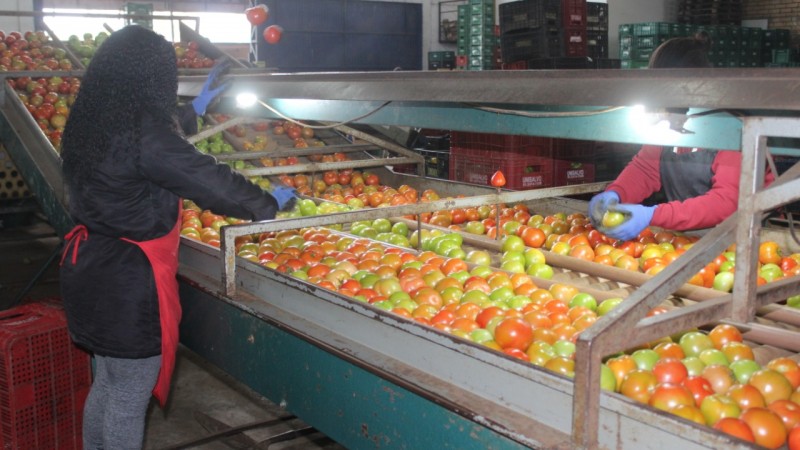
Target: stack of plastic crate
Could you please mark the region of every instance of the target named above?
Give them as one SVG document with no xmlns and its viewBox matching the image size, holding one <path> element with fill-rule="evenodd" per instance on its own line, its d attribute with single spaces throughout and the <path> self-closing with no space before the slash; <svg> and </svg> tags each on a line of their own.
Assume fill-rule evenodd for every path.
<svg viewBox="0 0 800 450">
<path fill-rule="evenodd" d="M 562 31 L 562 9 L 560 0 L 523 0 L 499 5 L 500 21 L 500 36 L 503 62 L 508 64 L 535 59 L 564 57 L 564 39 Z"/>
<path fill-rule="evenodd" d="M 594 161 L 596 144 L 595 146 L 595 141 L 591 141 L 568 139 L 553 139 L 553 164 L 554 186 L 562 186 L 595 182 L 595 166 Z"/>
<path fill-rule="evenodd" d="M 564 54 L 561 56 L 574 57 L 585 57 L 588 55 L 587 38 L 587 4 L 586 0 L 561 0 L 562 10 L 562 31 L 564 42 Z"/>
<path fill-rule="evenodd" d="M 595 60 L 600 59 L 605 59 L 609 57 L 608 46 L 608 18 L 609 8 L 607 3 L 600 3 L 588 2 L 587 7 L 587 56 Z"/>
<path fill-rule="evenodd" d="M 680 22 L 701 25 L 737 25 L 741 23 L 743 16 L 743 0 L 682 0 L 678 6 L 678 18 Z"/>
<path fill-rule="evenodd" d="M 764 30 L 761 50 L 764 63 L 770 67 L 788 67 L 794 65 L 791 57 L 790 48 L 790 31 L 786 29 L 772 29 L 770 30 Z"/>
<path fill-rule="evenodd" d="M 625 24 L 620 25 L 619 31 L 621 68 L 630 69 L 646 68 L 649 62 L 650 56 L 657 47 L 670 38 L 675 36 L 680 32 L 671 23 L 661 22 L 645 22 L 647 23 Z"/>
<path fill-rule="evenodd" d="M 70 340 L 63 310 L 54 302 L 43 302 L 23 305 L 0 313 L 0 447 L 7 449 L 81 449 L 82 409 L 91 384 L 91 366 L 88 354 L 78 349 Z"/>
<path fill-rule="evenodd" d="M 495 52 L 497 44 L 495 33 L 495 12 L 494 0 L 469 0 L 468 4 L 458 6 L 458 29 L 456 66 L 462 69 L 473 70 L 487 70 L 495 68 Z"/>
<path fill-rule="evenodd" d="M 492 174 L 499 170 L 503 172 L 507 180 L 506 188 L 516 190 L 533 189 L 553 186 L 552 138 L 452 131 L 451 132 L 449 170 L 451 180 L 488 186 Z"/>
</svg>

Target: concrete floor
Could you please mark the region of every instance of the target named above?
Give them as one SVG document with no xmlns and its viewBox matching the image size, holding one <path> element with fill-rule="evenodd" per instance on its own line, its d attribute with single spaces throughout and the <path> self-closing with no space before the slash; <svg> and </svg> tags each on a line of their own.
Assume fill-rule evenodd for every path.
<svg viewBox="0 0 800 450">
<path fill-rule="evenodd" d="M 228 449 L 337 449 L 344 448 L 317 432 L 275 444 L 268 440 L 278 434 L 308 426 L 296 419 L 254 428 L 230 437 L 198 442 L 202 438 L 230 427 L 238 427 L 289 415 L 278 406 L 267 400 L 186 349 L 180 348 L 169 401 L 165 409 L 160 409 L 154 400 L 149 407 L 144 449 L 151 450 L 203 449 L 207 450 Z M 0 207 L 0 309 L 7 309 L 38 273 L 43 272 L 40 278 L 24 296 L 24 302 L 58 296 L 58 259 L 46 264 L 57 250 L 60 240 L 53 232 L 52 228 L 36 214 L 20 219 L 19 214 L 4 215 Z M 208 417 L 219 421 L 215 425 Z"/>
</svg>

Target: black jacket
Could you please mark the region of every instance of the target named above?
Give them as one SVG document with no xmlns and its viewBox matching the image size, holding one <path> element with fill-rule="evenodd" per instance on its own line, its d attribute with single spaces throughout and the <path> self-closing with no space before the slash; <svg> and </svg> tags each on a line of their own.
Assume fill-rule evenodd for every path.
<svg viewBox="0 0 800 450">
<path fill-rule="evenodd" d="M 161 354 L 161 341 L 157 294 L 151 265 L 145 255 L 136 245 L 118 239 L 122 236 L 139 242 L 167 235 L 176 223 L 180 198 L 191 199 L 204 209 L 244 219 L 260 220 L 273 219 L 277 210 L 277 203 L 273 197 L 224 164 L 218 164 L 214 158 L 199 152 L 178 133 L 146 116 L 142 121 L 141 152 L 135 157 L 123 157 L 111 154 L 97 166 L 91 179 L 78 187 L 66 182 L 69 189 L 69 210 L 76 224 L 83 224 L 89 229 L 89 238 L 80 244 L 76 265 L 72 263 L 72 248 L 68 249 L 61 268 L 61 290 L 72 338 L 78 344 L 100 355 L 124 358 L 141 358 Z M 182 115 L 190 133 L 195 116 L 189 109 Z"/>
</svg>

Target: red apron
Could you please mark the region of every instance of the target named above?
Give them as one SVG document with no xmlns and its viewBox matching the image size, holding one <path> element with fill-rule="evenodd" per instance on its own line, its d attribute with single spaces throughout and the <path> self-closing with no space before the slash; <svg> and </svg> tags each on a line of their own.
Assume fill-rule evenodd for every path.
<svg viewBox="0 0 800 450">
<path fill-rule="evenodd" d="M 175 359 L 179 338 L 178 326 L 181 318 L 181 309 L 178 290 L 177 274 L 178 264 L 178 249 L 180 241 L 181 211 L 180 203 L 178 219 L 172 230 L 167 234 L 159 238 L 140 242 L 125 238 L 120 239 L 137 245 L 145 254 L 152 266 L 158 295 L 161 332 L 162 361 L 158 378 L 152 393 L 164 408 L 169 392 L 170 383 L 175 364 Z M 80 241 L 86 239 L 88 233 L 84 225 L 77 225 L 65 238 L 67 243 L 64 253 L 65 257 L 69 247 L 73 246 L 73 263 L 77 262 L 77 252 Z"/>
</svg>

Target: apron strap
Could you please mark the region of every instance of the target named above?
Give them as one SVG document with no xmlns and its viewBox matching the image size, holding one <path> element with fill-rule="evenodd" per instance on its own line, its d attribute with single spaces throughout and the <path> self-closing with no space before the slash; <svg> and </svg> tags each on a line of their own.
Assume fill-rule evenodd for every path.
<svg viewBox="0 0 800 450">
<path fill-rule="evenodd" d="M 81 241 L 88 239 L 88 229 L 83 225 L 76 225 L 65 237 L 65 242 L 66 242 L 59 265 L 63 265 L 63 263 L 66 258 L 68 252 L 72 247 L 72 263 L 73 265 L 77 263 L 78 251 Z"/>
</svg>

